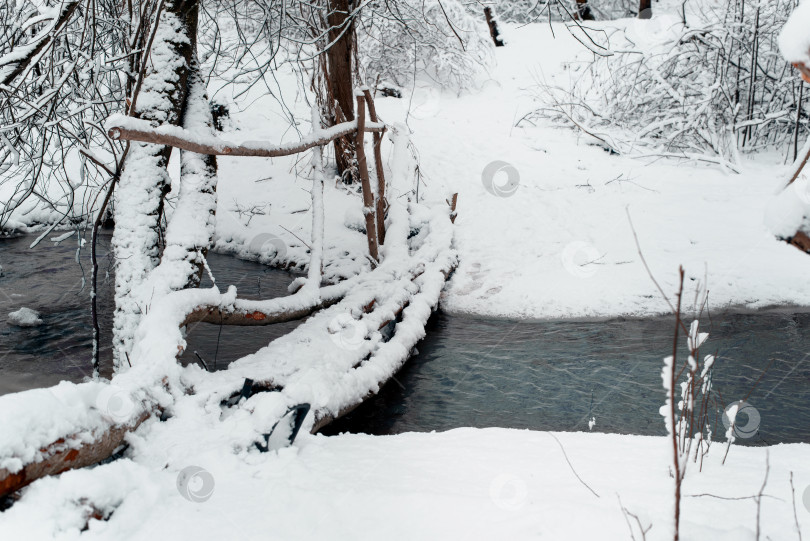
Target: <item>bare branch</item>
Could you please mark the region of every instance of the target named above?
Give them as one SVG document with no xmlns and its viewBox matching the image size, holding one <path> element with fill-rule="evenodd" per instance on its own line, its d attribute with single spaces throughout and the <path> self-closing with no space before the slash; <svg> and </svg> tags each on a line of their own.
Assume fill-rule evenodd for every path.
<svg viewBox="0 0 810 541">
<path fill-rule="evenodd" d="M 296 142 L 278 145 L 273 145 L 259 141 L 248 141 L 240 144 L 226 141 L 214 136 L 202 136 L 177 126 L 165 125 L 155 128 L 147 121 L 116 115 L 107 122 L 109 137 L 114 140 L 138 141 L 166 145 L 205 155 L 249 156 L 260 157 L 276 157 L 293 155 L 317 146 L 322 146 L 337 138 L 353 133 L 357 131 L 357 121 L 344 122 L 325 129 L 317 130 L 310 136 Z M 385 128 L 383 123 L 366 123 L 364 132 L 382 132 Z"/>
</svg>

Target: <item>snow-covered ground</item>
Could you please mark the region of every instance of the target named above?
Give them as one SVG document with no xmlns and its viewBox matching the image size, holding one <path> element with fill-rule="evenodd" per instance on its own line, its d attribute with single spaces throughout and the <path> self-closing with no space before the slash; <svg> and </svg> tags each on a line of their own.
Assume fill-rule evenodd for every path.
<svg viewBox="0 0 810 541">
<path fill-rule="evenodd" d="M 429 181 L 459 192 L 457 235 L 461 264 L 449 287 L 443 307 L 452 311 L 513 317 L 546 318 L 649 314 L 668 311 L 639 259 L 628 216 L 629 212 L 647 263 L 667 293 L 675 292 L 678 266 L 683 264 L 691 287 L 707 278 L 713 308 L 731 305 L 758 308 L 774 305 L 810 303 L 810 257 L 774 238 L 763 221 L 769 203 L 784 184 L 787 169 L 766 156 L 757 156 L 758 163 L 750 162 L 741 175 L 728 174 L 713 166 L 611 155 L 570 130 L 543 126 L 516 128 L 514 123 L 538 104 L 532 100 L 531 89 L 539 80 L 566 87 L 577 75 L 563 66 L 577 54 L 580 58 L 590 56 L 565 30 L 558 29 L 554 40 L 547 25 L 508 29 L 509 46 L 495 50 L 498 64 L 482 92 L 457 99 L 443 96 L 435 116 L 410 121 Z M 496 160 L 510 163 L 519 176 L 518 188 L 509 196 L 499 197 L 488 192 L 481 181 L 486 165 Z M 656 31 L 655 22 L 631 20 L 637 36 Z"/>
<path fill-rule="evenodd" d="M 0 539 L 128 539 L 262 540 L 483 539 L 623 540 L 642 539 L 635 518 L 622 512 L 622 506 L 642 523 L 648 541 L 671 539 L 673 481 L 669 475 L 668 442 L 663 438 L 574 433 L 546 433 L 501 429 L 461 429 L 435 434 L 406 434 L 388 437 L 344 435 L 338 437 L 302 436 L 295 447 L 268 454 L 236 453 L 187 438 L 186 445 L 160 447 L 170 436 L 157 422 L 146 432 L 152 441 L 148 447 L 137 437 L 135 458 L 39 481 L 10 509 L 0 516 Z M 810 445 L 782 445 L 768 448 L 732 447 L 725 465 L 721 465 L 724 447 L 715 443 L 700 472 L 696 464 L 690 464 L 683 490 L 681 539 L 743 541 L 756 539 L 758 506 L 753 498 L 762 491 L 759 540 L 797 540 L 796 520 L 806 538 L 810 528 Z M 91 502 L 102 514 L 111 513 L 107 522 L 93 519 L 84 533 Z M 766 459 L 771 467 L 765 483 Z"/>
<path fill-rule="evenodd" d="M 419 195 L 439 201 L 459 192 L 455 239 L 461 262 L 446 290 L 443 305 L 448 311 L 521 318 L 548 318 L 654 314 L 668 311 L 639 258 L 627 214 L 631 217 L 647 263 L 667 293 L 674 293 L 678 265 L 685 266 L 690 291 L 707 280 L 711 307 L 810 306 L 810 257 L 774 238 L 763 218 L 789 170 L 774 157 L 758 156 L 737 176 L 711 166 L 611 155 L 570 130 L 544 125 L 515 128 L 515 121 L 538 106 L 531 87 L 544 80 L 561 84 L 575 76 L 567 62 L 588 56 L 561 26 L 534 25 L 505 28 L 508 45 L 495 51 L 497 63 L 480 90 L 457 96 L 428 89 L 417 90 L 413 99 L 379 98 L 376 107 L 386 123 L 408 120 L 424 176 Z M 186 424 L 150 420 L 129 438 L 133 448 L 122 461 L 36 481 L 0 519 L 0 539 L 530 539 L 641 539 L 640 524 L 649 540 L 671 538 L 673 480 L 669 473 L 671 447 L 663 438 L 574 433 L 555 434 L 499 429 L 460 429 L 438 434 L 405 434 L 391 437 L 302 435 L 294 447 L 275 452 L 235 451 L 216 411 L 186 416 Z M 724 447 L 715 443 L 700 472 L 692 463 L 683 488 L 682 539 L 744 539 L 764 539 L 797 539 L 796 522 L 810 536 L 810 445 L 733 448 L 722 466 Z M 247 255 L 258 251 L 266 261 L 306 263 L 310 223 L 310 180 L 294 173 L 306 170 L 306 159 L 220 158 L 217 219 L 218 249 Z M 364 267 L 365 236 L 356 229 L 362 220 L 359 195 L 340 184 L 326 183 L 326 277 L 346 276 Z M 233 107 L 233 140 L 298 140 L 272 99 L 249 94 Z M 654 20 L 595 24 L 637 26 L 635 34 L 652 36 L 661 30 Z M 92 506 L 110 520 L 92 520 L 82 533 Z M 289 102 L 300 119 L 309 116 L 305 103 Z M 488 176 L 496 169 L 509 180 L 506 186 Z M 278 76 L 292 86 L 295 77 L 283 70 Z M 752 498 L 763 491 L 759 508 Z"/>
<path fill-rule="evenodd" d="M 578 132 L 546 123 L 514 125 L 527 113 L 546 105 L 536 98 L 538 82 L 567 87 L 579 78 L 577 67 L 592 56 L 560 25 L 537 24 L 520 27 L 502 25 L 508 46 L 495 49 L 495 62 L 479 89 L 458 95 L 419 83 L 401 99 L 377 97 L 377 110 L 388 124 L 407 120 L 419 156 L 420 196 L 439 201 L 459 192 L 456 240 L 461 262 L 444 295 L 443 308 L 451 312 L 518 318 L 572 318 L 659 314 L 669 311 L 639 258 L 628 215 L 632 218 L 642 251 L 653 273 L 668 295 L 675 293 L 678 265 L 685 266 L 688 293 L 708 285 L 710 308 L 757 309 L 776 306 L 810 306 L 810 258 L 773 236 L 791 229 L 780 227 L 781 208 L 806 208 L 810 202 L 807 189 L 789 190 L 775 213 L 768 214 L 792 169 L 780 156 L 761 154 L 748 157 L 740 174 L 727 173 L 715 165 L 610 154 Z M 217 249 L 248 255 L 262 251 L 264 261 L 307 264 L 310 233 L 308 159 L 219 158 Z M 233 118 L 226 139 L 290 142 L 309 132 L 309 107 L 296 87 L 298 78 L 286 65 L 275 73 L 287 110 L 258 85 L 231 104 Z M 325 194 L 326 222 L 325 277 L 346 277 L 364 266 L 365 238 L 358 230 L 362 224 L 360 194 L 328 181 Z M 657 42 L 677 18 L 660 12 L 652 21 L 630 20 L 591 23 L 592 28 L 624 28 L 638 43 Z M 16 213 L 17 221 L 47 219 L 47 211 Z M 236 90 L 228 89 L 214 94 L 227 103 Z M 386 136 L 383 158 L 390 163 L 392 148 Z M 298 120 L 297 131 L 289 127 L 290 110 Z M 212 93 L 222 83 L 210 82 Z M 797 217 L 784 215 L 791 224 Z"/>
<path fill-rule="evenodd" d="M 572 130 L 546 124 L 514 126 L 521 117 L 542 105 L 535 97 L 538 81 L 565 86 L 578 77 L 572 66 L 590 56 L 561 26 L 555 25 L 555 37 L 546 23 L 518 27 L 505 27 L 509 45 L 495 50 L 497 63 L 479 90 L 457 96 L 417 85 L 412 99 L 377 98 L 377 110 L 387 123 L 407 120 L 418 153 L 423 181 L 419 194 L 439 201 L 459 192 L 456 240 L 461 262 L 446 291 L 442 307 L 450 312 L 521 318 L 574 318 L 665 313 L 668 309 L 639 259 L 628 212 L 644 255 L 655 277 L 669 295 L 676 291 L 678 265 L 685 266 L 688 294 L 708 284 L 710 308 L 756 309 L 787 305 L 810 306 L 810 257 L 776 239 L 765 217 L 791 170 L 778 156 L 761 154 L 748 158 L 741 174 L 726 173 L 717 166 L 680 161 L 612 155 Z M 290 244 L 285 257 L 305 264 L 305 247 L 291 234 L 307 240 L 309 233 L 307 179 L 293 180 L 296 165 L 290 160 L 220 158 L 218 230 L 220 248 L 243 250 L 258 233 L 273 234 Z M 342 186 L 329 185 L 326 191 L 327 262 L 348 246 L 356 267 L 364 246 L 362 234 L 346 230 L 344 224 L 360 225 L 359 194 L 349 194 Z M 266 96 L 233 117 L 243 139 L 294 140 L 298 135 L 280 127 L 278 106 Z M 593 24 L 629 27 L 635 39 L 655 39 L 662 22 L 631 20 Z M 810 199 L 799 190 L 790 190 L 789 199 L 805 206 Z M 254 216 L 246 227 L 249 214 L 237 215 L 256 205 L 267 214 Z M 304 104 L 289 104 L 302 118 L 307 115 Z M 487 190 L 486 181 L 492 171 L 498 171 Z M 390 145 L 385 145 L 384 157 L 390 161 Z M 298 129 L 307 134 L 305 122 Z"/>
</svg>

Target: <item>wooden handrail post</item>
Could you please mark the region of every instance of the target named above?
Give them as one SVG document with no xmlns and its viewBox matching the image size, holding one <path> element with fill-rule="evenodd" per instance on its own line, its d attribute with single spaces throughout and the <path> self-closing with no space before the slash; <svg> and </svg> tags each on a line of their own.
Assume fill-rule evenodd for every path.
<svg viewBox="0 0 810 541">
<path fill-rule="evenodd" d="M 356 143 L 357 163 L 358 171 L 361 181 L 363 200 L 363 212 L 365 219 L 366 231 L 368 243 L 369 254 L 373 261 L 379 263 L 377 228 L 374 198 L 371 189 L 366 158 L 364 150 L 365 116 L 365 99 L 362 91 L 356 91 L 357 107 L 357 122 Z"/>
<path fill-rule="evenodd" d="M 381 246 L 385 243 L 385 213 L 387 209 L 387 201 L 385 198 L 386 185 L 381 152 L 382 132 L 375 132 L 373 135 L 375 164 L 377 180 L 377 191 L 375 203 L 378 241 Z M 364 87 L 363 91 L 368 107 L 370 119 L 374 123 L 378 122 L 376 110 L 370 90 Z"/>
</svg>

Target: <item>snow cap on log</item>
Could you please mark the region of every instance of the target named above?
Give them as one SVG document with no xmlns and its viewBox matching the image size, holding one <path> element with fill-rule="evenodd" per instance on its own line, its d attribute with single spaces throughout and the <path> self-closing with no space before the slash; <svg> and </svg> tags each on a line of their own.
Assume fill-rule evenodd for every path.
<svg viewBox="0 0 810 541">
<path fill-rule="evenodd" d="M 800 70 L 805 80 L 810 80 L 810 37 L 810 2 L 802 1 L 791 14 L 784 26 L 779 36 L 779 48 L 784 58 Z"/>
</svg>

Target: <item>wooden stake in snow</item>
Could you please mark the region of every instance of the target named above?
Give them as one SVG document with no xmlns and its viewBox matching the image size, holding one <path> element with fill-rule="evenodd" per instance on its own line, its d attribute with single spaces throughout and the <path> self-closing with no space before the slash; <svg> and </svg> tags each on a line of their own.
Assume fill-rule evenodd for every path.
<svg viewBox="0 0 810 541">
<path fill-rule="evenodd" d="M 382 132 L 373 132 L 375 165 L 377 178 L 377 191 L 375 199 L 375 209 L 377 221 L 377 227 L 378 241 L 381 246 L 385 243 L 385 214 L 388 204 L 385 198 L 386 188 L 386 184 L 381 153 Z M 368 88 L 364 88 L 363 92 L 368 106 L 370 119 L 374 123 L 378 122 L 375 106 L 370 92 Z"/>
<path fill-rule="evenodd" d="M 364 148 L 365 118 L 365 98 L 362 91 L 356 90 L 357 108 L 357 123 L 356 146 L 358 172 L 360 177 L 362 189 L 363 201 L 363 213 L 365 218 L 366 232 L 368 242 L 369 254 L 373 261 L 379 263 L 377 228 L 374 196 L 371 189 L 366 158 Z"/>
</svg>

